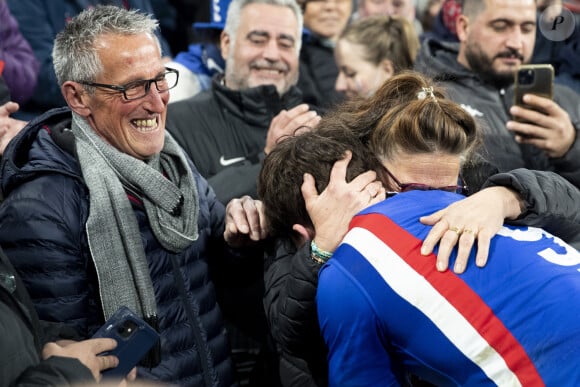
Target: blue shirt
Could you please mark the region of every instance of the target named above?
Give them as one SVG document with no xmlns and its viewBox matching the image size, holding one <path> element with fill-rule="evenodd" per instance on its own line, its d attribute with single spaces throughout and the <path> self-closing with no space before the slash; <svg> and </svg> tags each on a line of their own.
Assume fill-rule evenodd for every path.
<svg viewBox="0 0 580 387">
<path fill-rule="evenodd" d="M 435 267 L 435 256 L 421 256 L 420 247 L 430 228 L 420 223 L 418 217 L 430 214 L 463 197 L 439 191 L 423 192 L 415 191 L 398 195 L 365 210 L 354 218 L 349 232 L 330 260 L 320 271 L 317 298 L 320 325 L 329 353 L 330 386 L 387 386 L 400 384 L 407 372 L 439 386 L 465 385 L 536 386 L 580 386 L 580 252 L 539 228 L 506 226 L 492 239 L 488 264 L 483 270 L 475 267 L 472 253 L 466 273 L 458 275 L 450 271 L 439 273 Z"/>
</svg>

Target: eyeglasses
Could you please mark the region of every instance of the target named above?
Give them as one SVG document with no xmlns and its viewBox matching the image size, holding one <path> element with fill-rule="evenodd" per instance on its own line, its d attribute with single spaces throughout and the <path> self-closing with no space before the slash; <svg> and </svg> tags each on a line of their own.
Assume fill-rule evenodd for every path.
<svg viewBox="0 0 580 387">
<path fill-rule="evenodd" d="M 178 82 L 179 74 L 178 70 L 169 68 L 166 67 L 164 73 L 153 79 L 145 80 L 137 80 L 124 85 L 115 85 L 87 82 L 78 82 L 78 83 L 89 86 L 96 87 L 105 88 L 117 91 L 123 93 L 125 100 L 130 101 L 144 98 L 149 92 L 152 84 L 154 83 L 159 93 L 166 92 L 176 86 Z"/>
<path fill-rule="evenodd" d="M 432 190 L 439 190 L 464 194 L 467 193 L 467 186 L 457 185 L 446 186 L 438 187 L 434 187 L 427 185 L 419 183 L 402 183 L 383 165 L 384 169 L 389 176 L 399 188 L 400 192 L 405 192 L 413 190 L 429 191 Z"/>
</svg>

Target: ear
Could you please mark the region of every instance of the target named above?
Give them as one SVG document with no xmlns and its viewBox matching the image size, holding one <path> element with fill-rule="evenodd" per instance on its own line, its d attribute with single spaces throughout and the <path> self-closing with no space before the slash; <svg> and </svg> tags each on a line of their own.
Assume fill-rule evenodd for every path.
<svg viewBox="0 0 580 387">
<path fill-rule="evenodd" d="M 232 44 L 231 39 L 229 35 L 224 31 L 223 30 L 220 36 L 220 48 L 222 56 L 225 60 L 227 60 L 229 53 L 231 42 Z"/>
<path fill-rule="evenodd" d="M 468 32 L 469 25 L 469 21 L 468 17 L 462 14 L 457 18 L 456 23 L 456 33 L 460 42 L 466 41 Z"/>
<path fill-rule="evenodd" d="M 81 85 L 75 82 L 70 81 L 66 81 L 61 87 L 61 91 L 67 103 L 71 110 L 80 115 L 84 117 L 89 116 L 91 112 L 90 108 L 87 103 L 89 96 Z"/>
<path fill-rule="evenodd" d="M 388 60 L 389 59 L 385 59 L 380 62 L 380 68 L 384 71 L 386 75 L 386 79 L 391 78 L 394 74 L 395 72 L 394 67 L 392 61 Z"/>
<path fill-rule="evenodd" d="M 299 224 L 295 224 L 292 226 L 292 230 L 296 232 L 299 236 L 300 240 L 298 244 L 300 246 L 304 244 L 307 240 L 309 240 L 313 239 L 315 235 L 314 230 L 311 229 Z"/>
</svg>

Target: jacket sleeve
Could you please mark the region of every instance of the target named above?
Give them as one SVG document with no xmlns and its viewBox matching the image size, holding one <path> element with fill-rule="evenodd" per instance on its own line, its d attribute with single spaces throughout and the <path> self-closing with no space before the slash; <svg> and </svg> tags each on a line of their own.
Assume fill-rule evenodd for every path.
<svg viewBox="0 0 580 387">
<path fill-rule="evenodd" d="M 239 198 L 247 194 L 253 198 L 258 198 L 256 183 L 262 166 L 261 162 L 253 163 L 248 161 L 244 161 L 235 166 L 226 168 L 215 175 L 208 178 L 208 183 L 213 187 L 218 198 L 222 203 L 227 204 L 232 198 Z"/>
<path fill-rule="evenodd" d="M 22 34 L 29 43 L 37 59 L 40 63 L 40 69 L 35 93 L 30 100 L 30 102 L 42 107 L 46 110 L 50 108 L 63 106 L 66 104 L 59 87 L 53 67 L 52 54 L 53 43 L 57 33 L 60 31 L 60 26 L 53 25 L 49 15 L 48 7 L 57 6 L 42 0 L 6 0 L 14 17 L 18 22 Z M 64 19 L 61 26 L 64 27 Z"/>
<path fill-rule="evenodd" d="M 290 240 L 277 240 L 270 261 L 265 270 L 265 287 L 264 306 L 272 335 L 281 350 L 302 358 L 307 358 L 313 345 L 322 344 L 319 328 L 315 300 L 320 266 L 310 258 L 310 247 L 308 243 L 296 251 Z"/>
<path fill-rule="evenodd" d="M 575 129 L 576 135 L 575 139 L 571 147 L 563 157 L 559 158 L 550 159 L 555 171 L 576 186 L 580 188 L 580 103 L 578 103 L 580 96 L 572 90 L 567 87 L 561 86 L 557 86 L 558 96 L 559 98 L 555 101 L 567 112 L 570 117 L 571 122 Z"/>
<path fill-rule="evenodd" d="M 18 24 L 10 12 L 7 3 L 0 1 L 0 59 L 5 62 L 3 76 L 11 92 L 12 98 L 15 102 L 23 103 L 31 97 L 34 91 L 37 80 L 39 68 L 39 64 L 29 44 L 20 32 Z"/>
<path fill-rule="evenodd" d="M 526 209 L 518 219 L 508 222 L 513 224 L 540 227 L 561 238 L 576 248 L 580 247 L 580 196 L 580 190 L 557 173 L 542 171 L 533 171 L 524 168 L 494 175 L 489 178 L 483 187 L 498 186 L 503 186 L 511 188 L 516 191 L 525 202 Z"/>
<path fill-rule="evenodd" d="M 23 280 L 41 320 L 56 322 L 64 322 L 72 327 L 83 337 L 88 337 L 90 330 L 98 325 L 100 308 L 93 300 L 98 299 L 95 282 L 88 245 L 84 236 L 84 224 L 88 209 L 81 202 L 87 194 L 78 184 L 73 184 L 70 177 L 62 175 L 50 175 L 39 177 L 19 187 L 10 193 L 0 207 L 0 244 Z"/>
<path fill-rule="evenodd" d="M 32 386 L 66 386 L 79 385 L 85 383 L 90 386 L 96 382 L 90 370 L 81 363 L 78 359 L 63 357 L 51 357 L 35 365 L 27 368 L 11 386 L 17 386 L 21 387 Z"/>
</svg>

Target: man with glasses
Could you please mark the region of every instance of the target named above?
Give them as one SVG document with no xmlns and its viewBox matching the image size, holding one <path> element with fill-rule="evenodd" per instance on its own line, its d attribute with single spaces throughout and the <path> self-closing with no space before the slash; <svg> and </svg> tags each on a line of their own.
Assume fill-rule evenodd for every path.
<svg viewBox="0 0 580 387">
<path fill-rule="evenodd" d="M 154 84 L 158 92 L 163 93 L 175 87 L 178 82 L 179 74 L 177 70 L 169 68 L 165 68 L 165 71 L 161 74 L 152 79 L 146 80 L 141 80 L 133 81 L 121 86 L 84 81 L 78 83 L 88 86 L 113 90 L 122 93 L 126 101 L 131 101 L 143 98 L 147 96 L 150 90 L 152 84 Z"/>
<path fill-rule="evenodd" d="M 164 128 L 170 89 L 178 83 L 178 71 L 164 67 L 159 42 L 154 33 L 158 23 L 145 14 L 112 6 L 99 6 L 83 12 L 72 19 L 56 39 L 53 52 L 55 71 L 68 107 L 51 110 L 34 120 L 11 142 L 1 166 L 2 186 L 6 199 L 0 207 L 0 244 L 26 284 L 40 316 L 44 320 L 64 322 L 73 327 L 84 337 L 89 337 L 121 306 L 127 306 L 142 317 L 160 333 L 161 340 L 141 361 L 137 377 L 184 386 L 229 386 L 235 384 L 225 330 L 208 270 L 209 261 L 213 261 L 215 270 L 229 269 L 234 262 L 247 262 L 242 254 L 227 247 L 224 240 L 225 209 L 205 180 L 196 171 L 191 161 Z"/>
</svg>

